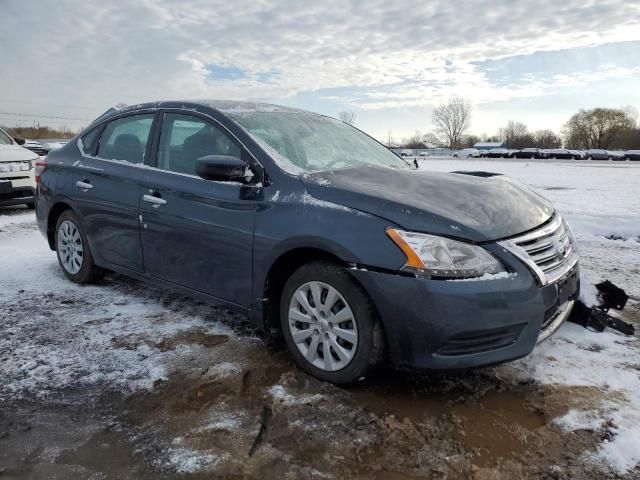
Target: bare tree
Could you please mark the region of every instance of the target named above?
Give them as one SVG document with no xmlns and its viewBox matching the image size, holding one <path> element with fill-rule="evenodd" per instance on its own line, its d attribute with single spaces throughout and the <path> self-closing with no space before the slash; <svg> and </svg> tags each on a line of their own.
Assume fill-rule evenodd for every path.
<svg viewBox="0 0 640 480">
<path fill-rule="evenodd" d="M 459 146 L 466 148 L 471 148 L 477 143 L 481 141 L 480 137 L 477 136 L 472 134 L 470 134 L 462 136 L 460 143 L 462 144 Z"/>
<path fill-rule="evenodd" d="M 551 130 L 543 129 L 544 130 L 539 130 L 533 133 L 533 136 L 535 140 L 534 143 L 537 147 L 544 149 L 556 149 L 561 147 L 562 143 L 561 139 L 556 133 Z"/>
<path fill-rule="evenodd" d="M 535 142 L 534 136 L 529 132 L 528 128 L 524 123 L 513 121 L 509 121 L 505 127 L 499 129 L 498 136 L 505 144 L 507 148 L 518 148 L 516 149 L 531 147 Z"/>
<path fill-rule="evenodd" d="M 428 132 L 430 133 L 425 134 L 423 140 L 428 147 L 431 146 L 437 147 L 441 145 L 442 143 L 441 139 L 434 133 L 432 132 Z"/>
<path fill-rule="evenodd" d="M 634 112 L 628 109 L 596 108 L 591 110 L 581 110 L 572 116 L 565 125 L 564 129 L 565 143 L 571 148 L 601 148 L 606 149 L 622 143 L 622 139 L 628 135 L 634 128 L 636 123 L 634 116 Z"/>
<path fill-rule="evenodd" d="M 461 98 L 451 97 L 448 102 L 437 107 L 433 113 L 433 120 L 437 130 L 447 141 L 450 149 L 454 149 L 459 145 L 462 135 L 467 131 L 470 126 L 471 120 L 471 111 L 472 107 L 469 101 Z"/>
<path fill-rule="evenodd" d="M 356 116 L 355 112 L 346 110 L 344 111 L 340 111 L 339 114 L 339 119 L 345 123 L 349 124 L 350 125 L 354 125 Z"/>
</svg>

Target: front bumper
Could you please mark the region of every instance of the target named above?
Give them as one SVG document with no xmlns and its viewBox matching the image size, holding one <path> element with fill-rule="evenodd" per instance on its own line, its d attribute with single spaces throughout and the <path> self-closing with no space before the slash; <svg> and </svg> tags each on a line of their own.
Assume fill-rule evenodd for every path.
<svg viewBox="0 0 640 480">
<path fill-rule="evenodd" d="M 33 204 L 35 200 L 35 189 L 31 186 L 14 186 L 10 184 L 14 182 L 4 182 L 0 179 L 0 206 L 8 206 L 24 204 Z"/>
<path fill-rule="evenodd" d="M 418 278 L 360 269 L 350 271 L 370 294 L 382 319 L 392 364 L 398 368 L 419 369 L 459 369 L 497 364 L 526 356 L 532 351 L 536 344 L 552 335 L 570 314 L 573 303 L 579 293 L 579 269 L 578 264 L 561 279 L 544 287 L 525 265 L 513 255 L 498 246 L 486 247 L 512 271 L 510 277 L 483 281 L 449 281 Z"/>
<path fill-rule="evenodd" d="M 24 204 L 33 204 L 35 200 L 35 185 L 34 170 L 32 167 L 30 170 L 15 172 L 7 172 L 0 168 L 0 206 L 8 206 Z"/>
</svg>

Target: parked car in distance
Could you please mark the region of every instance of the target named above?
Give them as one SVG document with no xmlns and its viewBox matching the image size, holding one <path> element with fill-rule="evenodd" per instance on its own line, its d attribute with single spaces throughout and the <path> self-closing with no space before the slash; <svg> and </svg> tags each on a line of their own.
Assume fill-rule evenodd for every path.
<svg viewBox="0 0 640 480">
<path fill-rule="evenodd" d="M 579 293 L 578 255 L 571 230 L 550 202 L 529 188 L 505 176 L 460 172 L 456 173 L 416 172 L 410 164 L 364 133 L 340 120 L 286 107 L 224 101 L 182 101 L 139 104 L 102 116 L 73 140 L 37 164 L 36 221 L 67 279 L 81 284 L 96 281 L 108 270 L 189 294 L 244 314 L 266 331 L 279 331 L 299 367 L 321 379 L 345 385 L 363 379 L 383 358 L 399 369 L 455 369 L 500 363 L 524 356 L 561 326 Z"/>
<path fill-rule="evenodd" d="M 20 146 L 17 141 L 6 132 L 0 128 L 0 206 L 20 205 L 25 204 L 30 208 L 34 208 L 34 200 L 35 184 L 34 169 L 36 161 L 39 159 L 38 155 Z"/>
<path fill-rule="evenodd" d="M 580 150 L 579 150 L 572 149 L 568 151 L 576 158 L 573 159 L 581 160 L 585 159 L 585 152 Z"/>
<path fill-rule="evenodd" d="M 611 155 L 609 151 L 602 149 L 589 149 L 585 151 L 585 158 L 588 160 L 613 160 L 613 155 Z"/>
<path fill-rule="evenodd" d="M 615 151 L 609 150 L 608 153 L 611 158 L 609 158 L 610 160 L 619 161 L 624 161 L 626 158 L 626 152 L 624 151 Z"/>
<path fill-rule="evenodd" d="M 625 159 L 630 160 L 640 160 L 640 150 L 627 150 L 625 153 Z"/>
<path fill-rule="evenodd" d="M 539 148 L 526 148 L 521 150 L 517 151 L 512 154 L 513 158 L 518 158 L 539 159 L 546 158 L 546 157 Z"/>
<path fill-rule="evenodd" d="M 404 150 L 400 152 L 400 156 L 403 157 L 412 157 L 414 156 L 412 151 Z"/>
<path fill-rule="evenodd" d="M 418 154 L 418 157 L 429 157 L 429 153 L 424 151 Z"/>
<path fill-rule="evenodd" d="M 52 140 L 48 141 L 41 141 L 43 149 L 47 152 L 47 154 L 51 151 L 56 149 L 61 148 L 68 143 L 68 140 Z"/>
<path fill-rule="evenodd" d="M 35 153 L 40 156 L 45 156 L 48 152 L 48 150 L 44 148 L 44 146 L 39 141 L 31 140 L 25 140 L 23 147 Z"/>
<path fill-rule="evenodd" d="M 484 153 L 483 157 L 490 158 L 508 158 L 510 154 L 509 150 L 505 148 L 494 148 L 489 150 Z"/>
<path fill-rule="evenodd" d="M 467 148 L 460 150 L 453 153 L 453 157 L 458 158 L 476 158 L 480 157 L 480 152 L 478 149 L 472 148 Z"/>
<path fill-rule="evenodd" d="M 571 159 L 573 160 L 582 158 L 581 153 L 574 150 L 564 149 L 552 149 L 548 151 L 547 157 L 555 159 Z"/>
</svg>

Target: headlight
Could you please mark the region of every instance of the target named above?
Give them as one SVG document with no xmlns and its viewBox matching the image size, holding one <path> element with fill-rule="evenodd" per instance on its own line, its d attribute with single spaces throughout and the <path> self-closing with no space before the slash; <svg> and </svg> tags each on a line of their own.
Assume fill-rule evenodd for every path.
<svg viewBox="0 0 640 480">
<path fill-rule="evenodd" d="M 386 233 L 391 239 L 403 252 L 408 257 L 403 269 L 420 274 L 436 277 L 453 278 L 460 278 L 477 277 L 486 274 L 493 274 L 506 271 L 502 263 L 482 247 L 442 237 L 420 233 L 404 231 L 392 228 L 387 228 Z"/>
</svg>

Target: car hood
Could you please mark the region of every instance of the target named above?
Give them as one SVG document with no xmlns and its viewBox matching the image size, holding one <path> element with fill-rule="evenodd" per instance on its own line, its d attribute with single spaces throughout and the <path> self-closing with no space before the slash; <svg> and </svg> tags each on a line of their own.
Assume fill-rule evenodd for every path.
<svg viewBox="0 0 640 480">
<path fill-rule="evenodd" d="M 31 151 L 20 146 L 16 145 L 0 145 L 0 162 L 12 161 L 35 160 L 38 158 L 38 155 Z"/>
<path fill-rule="evenodd" d="M 550 202 L 525 185 L 505 176 L 483 172 L 445 173 L 376 167 L 359 167 L 312 174 L 303 179 L 308 192 L 314 197 L 352 208 L 384 218 L 408 230 L 430 233 L 480 242 L 491 241 L 519 234 L 532 229 L 547 221 L 553 214 L 554 209 Z"/>
</svg>

